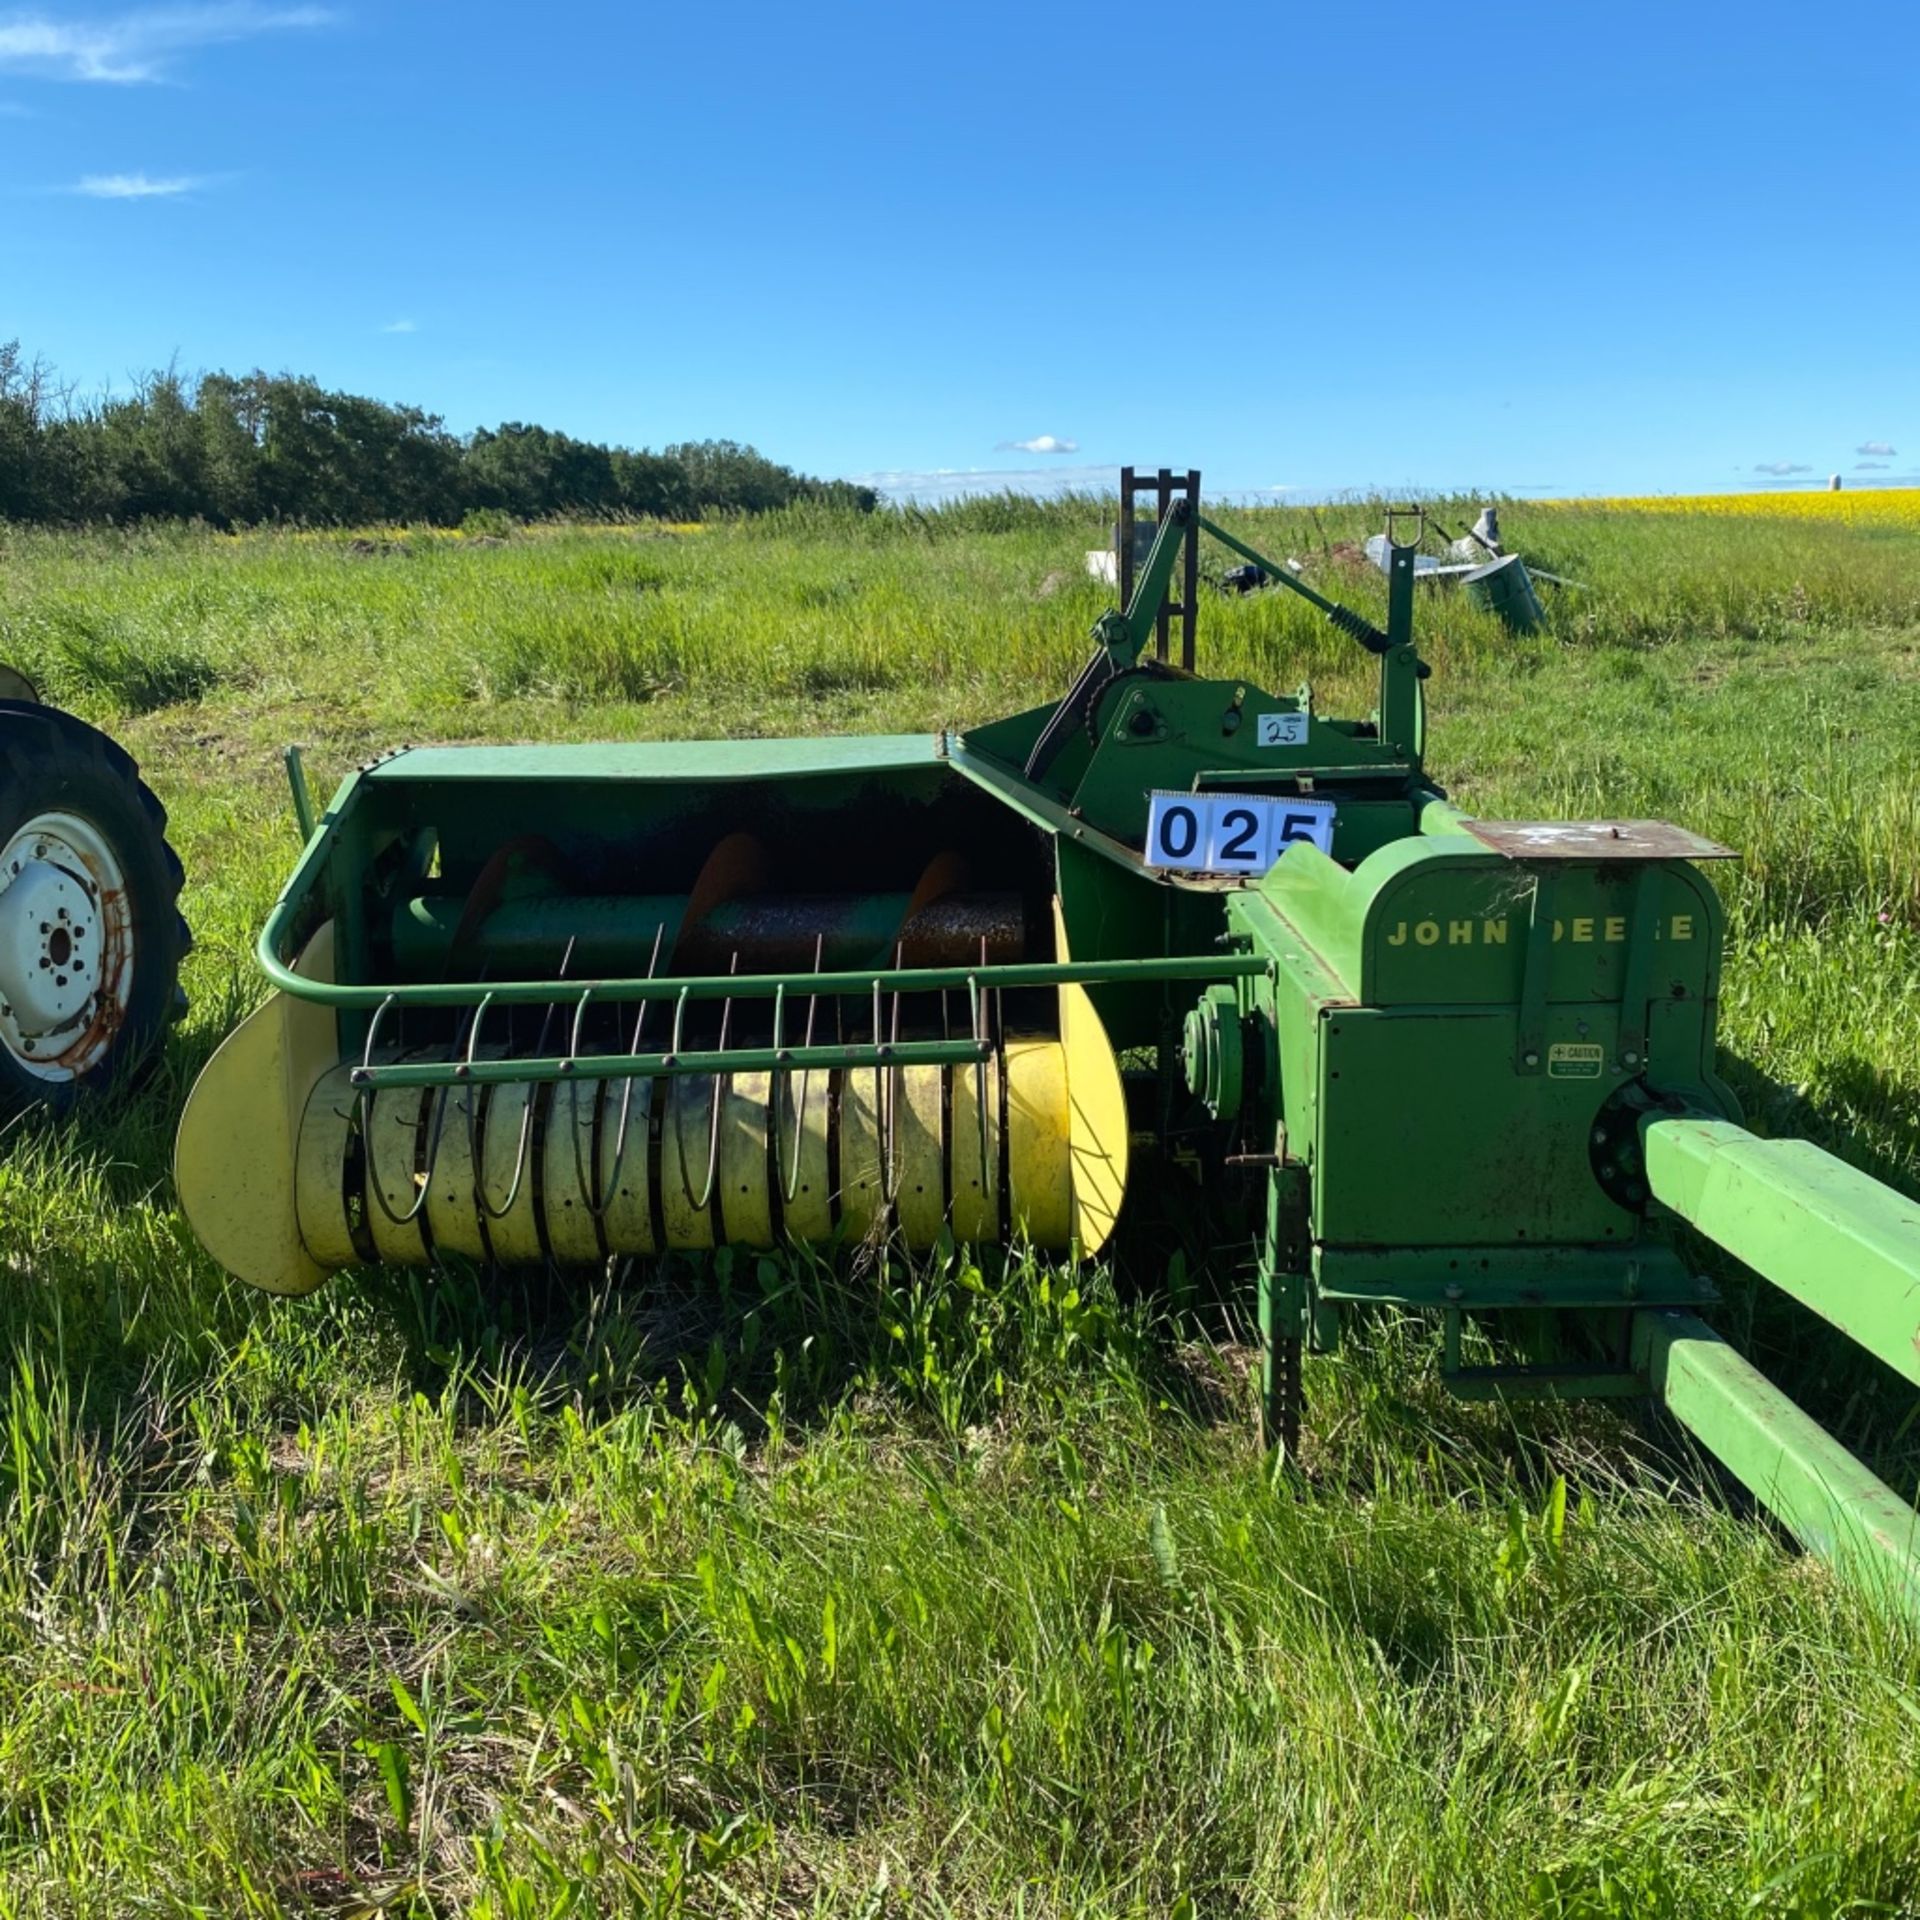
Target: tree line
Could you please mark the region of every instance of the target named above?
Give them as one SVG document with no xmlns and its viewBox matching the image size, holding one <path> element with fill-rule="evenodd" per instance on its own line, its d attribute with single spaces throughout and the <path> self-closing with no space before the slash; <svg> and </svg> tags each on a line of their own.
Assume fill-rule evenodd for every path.
<svg viewBox="0 0 1920 1920">
<path fill-rule="evenodd" d="M 0 520 L 72 525 L 194 518 L 226 529 L 277 522 L 316 525 L 391 523 L 458 524 L 473 513 L 527 520 L 566 514 L 691 520 L 724 513 L 759 513 L 807 500 L 873 511 L 878 498 L 871 488 L 807 476 L 732 441 L 689 442 L 654 451 L 608 446 L 517 421 L 459 437 L 423 409 L 330 390 L 301 375 L 154 372 L 124 396 L 80 401 L 15 342 L 0 344 Z"/>
</svg>

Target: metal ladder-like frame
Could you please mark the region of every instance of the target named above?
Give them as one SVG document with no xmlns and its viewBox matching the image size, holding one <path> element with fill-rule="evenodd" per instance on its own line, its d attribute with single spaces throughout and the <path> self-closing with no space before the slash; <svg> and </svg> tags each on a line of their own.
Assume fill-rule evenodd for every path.
<svg viewBox="0 0 1920 1920">
<path fill-rule="evenodd" d="M 1131 607 L 1134 590 L 1136 501 L 1141 494 L 1153 497 L 1157 522 L 1164 524 L 1173 500 L 1184 497 L 1189 509 L 1185 530 L 1179 601 L 1164 600 L 1156 614 L 1154 652 L 1158 661 L 1168 662 L 1172 620 L 1177 615 L 1181 621 L 1180 666 L 1189 673 L 1195 671 L 1198 604 L 1198 547 L 1200 531 L 1200 470 L 1190 469 L 1182 477 L 1163 467 L 1149 477 L 1128 466 L 1121 471 L 1117 561 L 1120 606 Z"/>
</svg>

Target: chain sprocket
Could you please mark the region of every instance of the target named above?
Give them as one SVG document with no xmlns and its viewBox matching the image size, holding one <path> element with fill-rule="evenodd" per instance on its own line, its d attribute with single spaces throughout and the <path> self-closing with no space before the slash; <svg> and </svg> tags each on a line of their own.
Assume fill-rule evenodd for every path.
<svg viewBox="0 0 1920 1920">
<path fill-rule="evenodd" d="M 1105 730 L 1102 714 L 1110 695 L 1125 683 L 1142 678 L 1158 681 L 1170 680 L 1177 677 L 1166 664 L 1150 658 L 1130 667 L 1119 669 L 1102 682 L 1088 703 L 1085 716 L 1085 724 L 1090 741 L 1097 746 L 1103 737 Z"/>
</svg>

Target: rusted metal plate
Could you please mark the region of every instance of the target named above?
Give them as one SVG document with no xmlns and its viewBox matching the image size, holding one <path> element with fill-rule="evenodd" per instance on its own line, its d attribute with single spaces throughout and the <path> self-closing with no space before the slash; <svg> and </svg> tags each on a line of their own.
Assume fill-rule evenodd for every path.
<svg viewBox="0 0 1920 1920">
<path fill-rule="evenodd" d="M 1706 860 L 1738 857 L 1734 850 L 1666 822 L 1651 820 L 1577 821 L 1498 821 L 1468 820 L 1465 831 L 1491 849 L 1515 860 Z"/>
</svg>

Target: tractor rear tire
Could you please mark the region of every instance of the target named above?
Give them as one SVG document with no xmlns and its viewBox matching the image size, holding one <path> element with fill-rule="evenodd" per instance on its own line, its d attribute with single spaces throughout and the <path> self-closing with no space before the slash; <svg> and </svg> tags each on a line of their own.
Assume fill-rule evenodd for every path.
<svg viewBox="0 0 1920 1920">
<path fill-rule="evenodd" d="M 84 1095 L 132 1082 L 152 1066 L 169 1023 L 184 1010 L 178 970 L 193 941 L 177 906 L 184 870 L 166 838 L 167 815 L 124 747 L 74 716 L 34 701 L 0 699 L 0 1122 L 35 1106 L 63 1113 Z"/>
</svg>

